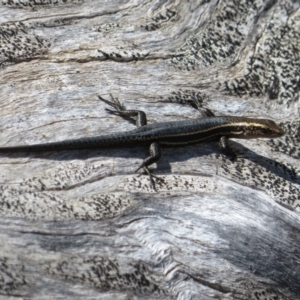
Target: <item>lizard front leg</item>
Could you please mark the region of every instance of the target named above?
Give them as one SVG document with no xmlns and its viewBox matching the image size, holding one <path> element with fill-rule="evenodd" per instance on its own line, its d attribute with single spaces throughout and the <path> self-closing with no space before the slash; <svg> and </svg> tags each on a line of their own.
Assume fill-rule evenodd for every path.
<svg viewBox="0 0 300 300">
<path fill-rule="evenodd" d="M 226 136 L 222 136 L 220 139 L 219 143 L 221 148 L 224 153 L 228 155 L 234 160 L 237 158 L 237 154 L 234 151 L 228 144 L 228 138 Z"/>
</svg>

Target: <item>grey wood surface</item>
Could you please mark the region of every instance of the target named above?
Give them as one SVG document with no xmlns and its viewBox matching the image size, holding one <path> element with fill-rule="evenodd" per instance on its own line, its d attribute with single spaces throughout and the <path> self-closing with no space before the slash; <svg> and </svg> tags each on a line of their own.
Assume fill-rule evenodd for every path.
<svg viewBox="0 0 300 300">
<path fill-rule="evenodd" d="M 241 156 L 234 162 L 220 152 L 217 142 L 180 148 L 163 149 L 162 158 L 153 169 L 155 174 L 165 181 L 157 183 L 157 192 L 150 187 L 148 176 L 133 173 L 148 152 L 146 147 L 15 154 L 0 154 L 0 299 L 300 299 L 300 119 L 299 115 L 300 65 L 300 2 L 295 0 L 267 1 L 243 1 L 117 0 L 112 1 L 28 0 L 1 0 L 0 5 L 0 146 L 41 143 L 132 130 L 134 125 L 106 112 L 107 105 L 98 100 L 97 95 L 109 99 L 111 93 L 129 108 L 144 110 L 150 123 L 199 117 L 200 113 L 189 105 L 195 101 L 218 114 L 272 118 L 286 130 L 286 136 L 272 140 L 232 140 L 231 145 Z"/>
</svg>

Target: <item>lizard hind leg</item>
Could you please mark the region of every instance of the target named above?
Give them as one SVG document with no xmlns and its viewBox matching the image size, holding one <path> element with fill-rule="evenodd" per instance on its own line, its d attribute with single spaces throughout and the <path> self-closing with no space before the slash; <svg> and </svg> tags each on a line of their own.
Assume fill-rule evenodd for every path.
<svg viewBox="0 0 300 300">
<path fill-rule="evenodd" d="M 155 142 L 152 142 L 149 149 L 149 156 L 145 158 L 143 162 L 135 171 L 136 172 L 142 168 L 144 169 L 145 173 L 147 173 L 149 176 L 150 182 L 152 187 L 155 188 L 155 183 L 154 185 L 153 177 L 160 179 L 152 174 L 149 169 L 148 167 L 159 160 L 161 156 L 161 152 L 159 143 Z"/>
<path fill-rule="evenodd" d="M 111 109 L 105 109 L 110 113 L 116 115 L 118 115 L 130 121 L 136 125 L 138 128 L 147 124 L 147 119 L 146 115 L 144 111 L 136 110 L 127 110 L 125 106 L 121 104 L 119 100 L 111 95 L 112 100 L 110 101 L 105 99 L 98 95 L 98 98 L 113 108 L 113 110 Z"/>
</svg>

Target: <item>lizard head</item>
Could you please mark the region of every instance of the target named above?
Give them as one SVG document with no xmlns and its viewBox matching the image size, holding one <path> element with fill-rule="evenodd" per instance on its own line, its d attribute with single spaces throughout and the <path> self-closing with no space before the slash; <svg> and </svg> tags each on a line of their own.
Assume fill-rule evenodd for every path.
<svg viewBox="0 0 300 300">
<path fill-rule="evenodd" d="M 236 122 L 236 125 L 235 136 L 233 137 L 246 139 L 263 138 L 275 138 L 283 136 L 285 133 L 282 128 L 279 127 L 274 121 L 267 119 L 259 119 L 247 118 L 247 122 Z"/>
</svg>

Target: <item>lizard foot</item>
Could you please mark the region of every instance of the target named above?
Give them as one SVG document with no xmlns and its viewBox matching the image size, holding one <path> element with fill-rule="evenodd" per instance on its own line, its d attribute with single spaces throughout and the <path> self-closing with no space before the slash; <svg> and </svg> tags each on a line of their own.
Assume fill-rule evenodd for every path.
<svg viewBox="0 0 300 300">
<path fill-rule="evenodd" d="M 148 168 L 149 167 L 145 166 L 142 164 L 140 167 L 135 170 L 135 172 L 139 171 L 142 167 L 144 169 L 144 173 L 137 175 L 140 176 L 143 174 L 147 174 L 149 177 L 151 187 L 156 191 L 158 190 L 156 190 L 155 181 L 153 179 L 154 177 L 157 181 L 164 182 L 165 182 L 164 179 L 152 174 Z"/>
</svg>

